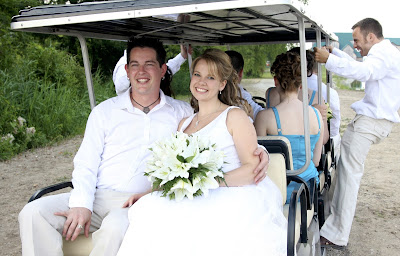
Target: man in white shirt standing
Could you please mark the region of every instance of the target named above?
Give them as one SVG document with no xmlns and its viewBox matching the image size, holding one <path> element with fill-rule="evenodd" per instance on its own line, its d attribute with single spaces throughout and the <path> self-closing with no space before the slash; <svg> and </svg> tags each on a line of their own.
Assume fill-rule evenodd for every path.
<svg viewBox="0 0 400 256">
<path fill-rule="evenodd" d="M 331 209 L 332 213 L 327 219 L 321 230 L 321 245 L 335 247 L 347 245 L 355 212 L 358 191 L 364 170 L 364 163 L 371 145 L 379 142 L 388 136 L 394 123 L 400 122 L 398 112 L 400 105 L 400 58 L 400 51 L 392 45 L 389 40 L 384 39 L 381 26 L 378 21 L 371 18 L 367 18 L 358 22 L 352 27 L 353 31 L 354 46 L 364 58 L 362 62 L 355 61 L 345 53 L 335 48 L 328 47 L 331 53 L 323 49 L 315 48 L 315 57 L 318 62 L 325 63 L 328 70 L 345 77 L 355 79 L 366 83 L 365 88 L 365 95 L 363 99 L 352 104 L 352 109 L 356 112 L 356 116 L 350 123 L 342 138 L 341 147 L 341 154 L 337 169 L 337 182 L 333 197 Z"/>
<path fill-rule="evenodd" d="M 166 53 L 161 42 L 155 39 L 140 38 L 128 41 L 126 73 L 132 87 L 119 96 L 106 100 L 94 108 L 89 117 L 81 146 L 74 159 L 74 170 L 72 175 L 73 191 L 66 193 L 44 197 L 27 204 L 19 214 L 20 232 L 23 255 L 62 255 L 63 236 L 68 240 L 74 241 L 79 234 L 83 233 L 87 236 L 92 231 L 93 250 L 90 255 L 95 256 L 104 255 L 109 256 L 116 255 L 129 223 L 127 215 L 128 208 L 121 208 L 131 195 L 144 193 L 152 187 L 143 173 L 150 153 L 149 148 L 152 143 L 175 132 L 181 119 L 192 114 L 193 110 L 188 103 L 176 100 L 166 95 L 169 89 L 169 82 L 165 60 Z M 254 152 L 260 156 L 261 162 L 255 170 L 255 183 L 265 178 L 269 157 L 259 149 Z"/>
</svg>

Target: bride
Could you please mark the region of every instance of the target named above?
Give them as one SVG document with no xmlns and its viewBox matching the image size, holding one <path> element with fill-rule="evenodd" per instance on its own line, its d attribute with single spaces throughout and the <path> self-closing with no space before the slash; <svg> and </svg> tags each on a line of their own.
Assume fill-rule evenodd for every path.
<svg viewBox="0 0 400 256">
<path fill-rule="evenodd" d="M 190 89 L 193 97 L 191 103 L 195 110 L 195 114 L 181 121 L 178 129 L 188 134 L 196 134 L 209 137 L 225 155 L 223 168 L 226 184 L 221 182 L 219 188 L 210 191 L 207 197 L 196 197 L 192 200 L 186 198 L 178 202 L 162 196 L 160 192 L 153 192 L 141 197 L 133 196 L 125 203 L 126 207 L 132 205 L 129 211 L 130 224 L 117 256 L 132 255 L 272 255 L 286 255 L 286 244 L 287 224 L 282 212 L 281 194 L 273 182 L 267 177 L 257 185 L 254 184 L 254 171 L 259 159 L 251 153 L 257 148 L 257 139 L 255 130 L 238 95 L 237 74 L 233 69 L 229 57 L 222 51 L 213 49 L 206 51 L 193 62 Z"/>
</svg>

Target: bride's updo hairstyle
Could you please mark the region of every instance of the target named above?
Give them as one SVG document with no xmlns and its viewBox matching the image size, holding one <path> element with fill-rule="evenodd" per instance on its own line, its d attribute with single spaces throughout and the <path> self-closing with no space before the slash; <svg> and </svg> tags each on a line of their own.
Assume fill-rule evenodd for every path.
<svg viewBox="0 0 400 256">
<path fill-rule="evenodd" d="M 238 85 L 238 76 L 231 63 L 230 57 L 223 51 L 218 49 L 206 49 L 203 54 L 196 58 L 193 62 L 191 69 L 192 73 L 193 73 L 196 66 L 200 60 L 204 60 L 207 64 L 209 69 L 209 73 L 217 76 L 220 80 L 222 82 L 226 80 L 227 82 L 225 87 L 218 96 L 219 100 L 223 103 L 227 105 L 233 106 L 237 106 L 245 110 L 248 115 L 252 113 L 251 107 L 242 97 L 240 89 Z M 192 96 L 191 101 L 191 105 L 196 113 L 199 109 L 198 102 L 196 98 Z"/>
<path fill-rule="evenodd" d="M 291 52 L 287 52 L 281 54 L 277 56 L 273 64 L 272 64 L 270 72 L 278 81 L 284 93 L 296 91 L 300 88 L 301 84 L 301 66 L 300 57 L 298 54 Z"/>
</svg>

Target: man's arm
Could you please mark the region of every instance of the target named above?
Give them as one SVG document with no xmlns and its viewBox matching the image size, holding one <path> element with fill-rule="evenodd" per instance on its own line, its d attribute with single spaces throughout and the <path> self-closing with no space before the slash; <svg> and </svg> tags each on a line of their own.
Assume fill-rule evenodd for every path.
<svg viewBox="0 0 400 256">
<path fill-rule="evenodd" d="M 357 61 L 351 57 L 351 56 L 337 48 L 332 47 L 332 50 L 330 50 L 331 53 L 339 57 L 348 59 L 350 61 Z"/>
<path fill-rule="evenodd" d="M 56 212 L 55 215 L 67 217 L 66 218 L 62 234 L 66 237 L 66 240 L 75 240 L 83 228 L 86 236 L 88 236 L 93 206 L 94 196 L 96 188 L 98 168 L 100 164 L 102 151 L 103 153 L 104 141 L 103 122 L 96 107 L 89 116 L 83 141 L 74 159 L 74 170 L 72 174 L 73 178 L 72 181 L 74 188 L 71 192 L 69 203 L 70 210 L 63 212 Z"/>
<path fill-rule="evenodd" d="M 253 171 L 255 175 L 256 175 L 254 179 L 254 183 L 257 184 L 263 180 L 267 175 L 267 173 L 270 161 L 270 157 L 268 151 L 263 146 L 259 145 L 258 144 L 258 148 L 254 151 L 254 155 L 259 157 L 260 161 L 259 163 Z"/>
<path fill-rule="evenodd" d="M 191 54 L 192 54 L 192 48 L 189 44 L 189 49 L 187 49 L 184 45 L 180 45 L 181 52 L 177 56 L 172 59 L 168 60 L 167 65 L 171 71 L 173 75 L 179 71 L 181 66 L 186 60 L 188 57 L 188 53 Z"/>
<path fill-rule="evenodd" d="M 125 68 L 125 66 L 127 62 L 126 50 L 124 50 L 124 55 L 120 58 L 115 67 L 113 73 L 113 81 L 115 86 L 116 94 L 119 95 L 123 94 L 130 86 L 130 82 L 129 82 Z"/>
<path fill-rule="evenodd" d="M 178 55 L 173 58 L 169 60 L 168 61 L 166 64 L 171 71 L 173 75 L 179 71 L 181 66 L 186 60 L 182 55 L 180 52 Z"/>
<path fill-rule="evenodd" d="M 241 85 L 239 85 L 243 99 L 244 99 L 249 103 L 253 110 L 253 119 L 254 121 L 259 111 L 263 110 L 263 109 L 260 105 L 253 101 L 252 96 L 250 93 L 245 90 L 244 89 Z"/>
<path fill-rule="evenodd" d="M 325 67 L 330 71 L 344 77 L 353 79 L 358 80 L 364 82 L 370 79 L 378 80 L 384 77 L 390 69 L 385 61 L 381 56 L 377 56 L 371 53 L 365 58 L 363 62 L 355 61 L 352 59 L 350 60 L 346 57 L 339 57 L 333 54 L 331 54 L 327 51 L 319 48 L 314 48 L 315 52 L 315 60 L 322 63 L 326 63 Z"/>
<path fill-rule="evenodd" d="M 350 61 L 356 61 L 346 53 L 338 49 L 331 46 L 327 46 L 329 47 L 324 47 L 320 48 L 314 47 L 315 58 L 315 62 L 316 61 L 320 63 L 326 63 L 330 55 L 332 55 L 332 54 L 340 58 L 344 58 Z"/>
</svg>

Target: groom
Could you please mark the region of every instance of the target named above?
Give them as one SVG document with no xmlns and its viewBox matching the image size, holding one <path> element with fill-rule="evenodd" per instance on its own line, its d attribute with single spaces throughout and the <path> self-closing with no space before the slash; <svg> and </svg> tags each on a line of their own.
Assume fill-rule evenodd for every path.
<svg viewBox="0 0 400 256">
<path fill-rule="evenodd" d="M 116 255 L 129 223 L 127 216 L 128 208 L 121 208 L 125 201 L 133 194 L 140 194 L 150 189 L 151 185 L 143 174 L 149 153 L 148 149 L 152 143 L 176 131 L 181 119 L 194 113 L 189 104 L 167 97 L 160 88 L 168 89 L 170 80 L 165 78 L 167 69 L 165 62 L 166 53 L 161 42 L 154 39 L 141 38 L 129 40 L 126 70 L 132 88 L 121 95 L 105 101 L 94 108 L 89 117 L 81 146 L 74 159 L 74 170 L 72 174 L 73 190 L 69 193 L 54 195 L 41 198 L 26 205 L 19 215 L 20 231 L 23 255 L 62 255 L 62 235 L 68 240 L 74 241 L 82 231 L 87 236 L 92 231 L 93 249 L 90 255 Z M 261 162 L 254 172 L 256 184 L 265 177 L 269 159 L 261 148 L 253 153 L 260 156 Z"/>
</svg>

